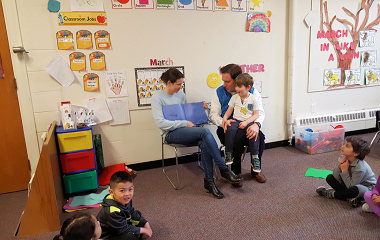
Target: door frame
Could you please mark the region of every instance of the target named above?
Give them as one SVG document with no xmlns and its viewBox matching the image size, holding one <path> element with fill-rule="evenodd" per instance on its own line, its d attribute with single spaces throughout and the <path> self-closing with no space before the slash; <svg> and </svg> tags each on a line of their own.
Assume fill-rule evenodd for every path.
<svg viewBox="0 0 380 240">
<path fill-rule="evenodd" d="M 24 134 L 28 157 L 31 165 L 31 174 L 35 172 L 38 162 L 40 154 L 40 149 L 39 149 L 37 133 L 35 123 L 35 119 L 28 77 L 26 62 L 27 57 L 20 54 L 16 54 L 12 52 L 12 46 L 23 46 L 22 38 L 19 23 L 17 8 L 17 1 L 0 0 L 0 5 L 2 5 L 5 20 L 6 24 L 6 28 L 11 56 L 13 69 L 18 89 L 17 90 L 17 94 L 21 116 Z"/>
</svg>

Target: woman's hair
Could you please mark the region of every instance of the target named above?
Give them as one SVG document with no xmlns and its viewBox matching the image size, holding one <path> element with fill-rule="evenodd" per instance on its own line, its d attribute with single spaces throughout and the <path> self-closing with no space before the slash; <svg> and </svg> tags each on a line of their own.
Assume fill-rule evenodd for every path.
<svg viewBox="0 0 380 240">
<path fill-rule="evenodd" d="M 169 81 L 174 84 L 178 79 L 184 78 L 183 72 L 182 74 L 178 69 L 174 68 L 170 68 L 161 75 L 161 80 L 163 80 L 166 85 Z"/>
<path fill-rule="evenodd" d="M 95 223 L 93 219 L 92 215 L 91 215 L 87 213 L 79 213 L 68 219 L 64 221 L 62 225 L 61 230 L 59 235 L 55 236 L 53 240 L 91 240 L 92 236 L 93 238 L 95 234 Z"/>
<path fill-rule="evenodd" d="M 363 160 L 365 157 L 370 151 L 369 145 L 368 142 L 362 139 L 357 137 L 352 136 L 346 138 L 346 142 L 350 142 L 353 148 L 353 152 L 359 154 L 357 157 L 358 159 Z"/>
</svg>

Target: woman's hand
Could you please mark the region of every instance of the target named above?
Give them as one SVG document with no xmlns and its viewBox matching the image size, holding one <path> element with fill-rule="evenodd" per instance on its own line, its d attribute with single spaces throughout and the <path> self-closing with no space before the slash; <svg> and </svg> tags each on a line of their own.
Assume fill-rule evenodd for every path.
<svg viewBox="0 0 380 240">
<path fill-rule="evenodd" d="M 188 121 L 187 122 L 187 127 L 195 127 L 195 126 L 192 122 Z"/>
<path fill-rule="evenodd" d="M 206 111 L 208 108 L 208 104 L 204 101 L 202 101 L 203 106 Z"/>
</svg>

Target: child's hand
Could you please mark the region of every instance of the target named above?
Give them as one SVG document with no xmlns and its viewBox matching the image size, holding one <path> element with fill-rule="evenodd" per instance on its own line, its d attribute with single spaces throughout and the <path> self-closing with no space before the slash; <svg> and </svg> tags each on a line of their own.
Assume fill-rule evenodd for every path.
<svg viewBox="0 0 380 240">
<path fill-rule="evenodd" d="M 342 172 L 344 172 L 348 171 L 349 163 L 349 162 L 346 158 L 342 158 L 344 159 L 339 160 L 339 168 L 340 168 Z"/>
<path fill-rule="evenodd" d="M 195 126 L 192 122 L 188 121 L 187 122 L 187 127 L 195 127 Z"/>
<path fill-rule="evenodd" d="M 239 128 L 241 129 L 245 129 L 246 128 L 248 124 L 244 121 L 239 123 Z"/>
<path fill-rule="evenodd" d="M 374 204 L 379 205 L 380 203 L 380 196 L 379 196 L 375 194 L 372 195 L 372 200 Z"/>
<path fill-rule="evenodd" d="M 140 233 L 149 238 L 152 237 L 152 230 L 149 223 L 148 222 L 143 226 L 145 227 L 140 228 Z"/>
</svg>

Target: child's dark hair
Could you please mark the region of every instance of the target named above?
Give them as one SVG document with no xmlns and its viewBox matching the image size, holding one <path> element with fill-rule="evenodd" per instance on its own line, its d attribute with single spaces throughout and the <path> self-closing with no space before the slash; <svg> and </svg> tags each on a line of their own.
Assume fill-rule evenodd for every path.
<svg viewBox="0 0 380 240">
<path fill-rule="evenodd" d="M 240 66 L 236 64 L 229 64 L 225 66 L 220 69 L 220 73 L 225 74 L 225 73 L 229 73 L 231 77 L 231 78 L 235 80 L 237 76 L 241 74 L 242 72 L 242 70 Z"/>
<path fill-rule="evenodd" d="M 250 87 L 248 86 L 252 87 L 254 82 L 253 83 L 253 79 L 252 76 L 247 73 L 243 73 L 239 75 L 238 75 L 235 80 L 235 85 L 241 87 L 241 86 Z"/>
<path fill-rule="evenodd" d="M 118 171 L 113 174 L 110 179 L 110 187 L 112 190 L 115 186 L 117 184 L 121 182 L 129 182 L 133 183 L 133 179 L 131 175 L 127 172 L 123 171 Z"/>
<path fill-rule="evenodd" d="M 166 84 L 170 81 L 171 83 L 175 83 L 178 79 L 184 78 L 184 74 L 181 72 L 176 68 L 170 68 L 162 74 L 160 78 L 160 79 L 164 81 L 165 85 Z"/>
<path fill-rule="evenodd" d="M 94 237 L 95 233 L 95 223 L 93 219 L 92 215 L 91 215 L 87 213 L 79 213 L 68 219 L 64 221 L 61 228 L 60 233 L 59 235 L 55 236 L 53 240 L 90 240 Z"/>
<path fill-rule="evenodd" d="M 350 142 L 353 148 L 353 152 L 359 154 L 357 157 L 358 159 L 363 160 L 365 157 L 370 151 L 369 145 L 368 142 L 362 139 L 357 137 L 352 136 L 346 138 L 346 142 Z"/>
</svg>

